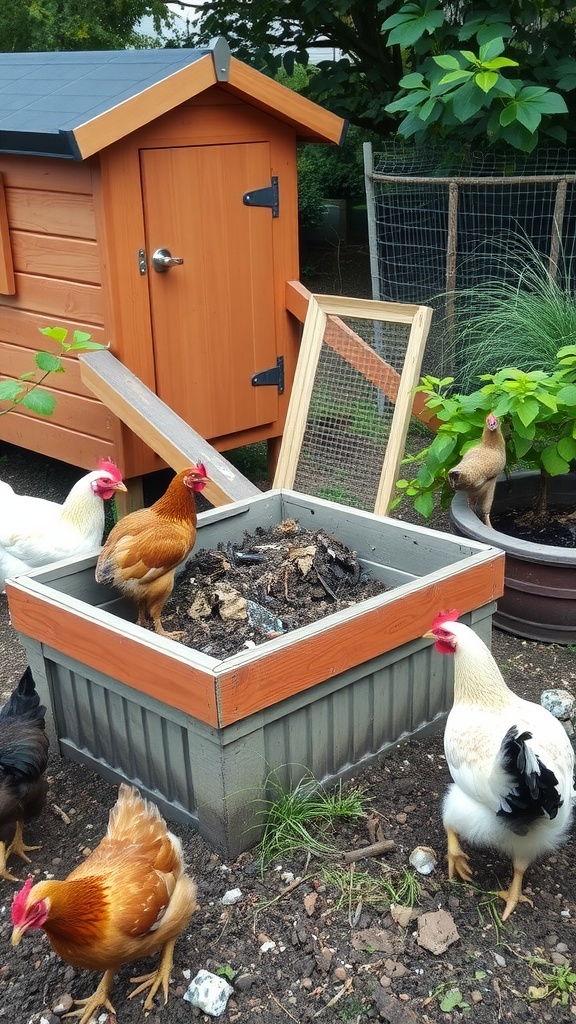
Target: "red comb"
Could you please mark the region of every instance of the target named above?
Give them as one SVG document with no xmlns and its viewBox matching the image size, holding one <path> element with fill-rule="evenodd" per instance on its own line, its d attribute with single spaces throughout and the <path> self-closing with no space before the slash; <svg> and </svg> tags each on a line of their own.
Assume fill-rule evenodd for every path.
<svg viewBox="0 0 576 1024">
<path fill-rule="evenodd" d="M 435 618 L 432 626 L 432 630 L 436 629 L 446 622 L 453 622 L 458 620 L 460 613 L 455 609 L 440 611 Z"/>
<path fill-rule="evenodd" d="M 122 475 L 119 469 L 112 461 L 104 459 L 100 459 L 98 465 L 98 469 L 109 474 L 117 482 L 122 481 Z"/>
<path fill-rule="evenodd" d="M 201 463 L 197 463 L 196 468 L 197 472 L 204 476 L 207 476 L 205 465 Z"/>
<path fill-rule="evenodd" d="M 22 889 L 14 895 L 11 911 L 12 921 L 15 926 L 19 925 L 23 919 L 26 908 L 29 893 L 31 889 L 33 882 L 32 878 L 29 878 L 25 883 Z"/>
</svg>

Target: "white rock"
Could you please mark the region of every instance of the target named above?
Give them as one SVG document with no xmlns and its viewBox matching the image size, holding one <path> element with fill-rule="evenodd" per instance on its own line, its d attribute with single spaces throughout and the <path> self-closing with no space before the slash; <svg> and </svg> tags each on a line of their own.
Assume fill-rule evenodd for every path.
<svg viewBox="0 0 576 1024">
<path fill-rule="evenodd" d="M 266 940 L 260 947 L 260 952 L 265 953 L 270 951 L 276 948 L 276 943 L 272 940 Z"/>
<path fill-rule="evenodd" d="M 576 698 L 569 691 L 561 689 L 549 689 L 542 692 L 540 699 L 540 703 L 557 718 L 561 720 L 566 720 L 571 718 L 576 712 Z"/>
<path fill-rule="evenodd" d="M 436 866 L 437 862 L 437 858 L 434 850 L 427 846 L 418 846 L 412 852 L 409 857 L 409 863 L 420 873 L 424 875 L 430 874 Z"/>
<path fill-rule="evenodd" d="M 241 900 L 243 896 L 242 892 L 240 888 L 235 888 L 225 892 L 221 899 L 221 903 L 226 906 L 236 904 Z"/>
<path fill-rule="evenodd" d="M 205 970 L 200 970 L 190 984 L 183 998 L 210 1016 L 217 1017 L 222 1015 L 226 1008 L 228 1000 L 234 990 L 224 978 L 213 974 Z"/>
</svg>

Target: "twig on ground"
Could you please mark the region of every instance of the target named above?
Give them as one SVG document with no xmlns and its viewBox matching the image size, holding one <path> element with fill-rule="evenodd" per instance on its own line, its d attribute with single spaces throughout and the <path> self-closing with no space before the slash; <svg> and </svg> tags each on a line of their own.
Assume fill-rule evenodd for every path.
<svg viewBox="0 0 576 1024">
<path fill-rule="evenodd" d="M 365 858 L 374 857 L 390 852 L 396 848 L 395 842 L 391 840 L 382 840 L 357 850 L 346 851 L 341 854 L 341 859 L 346 865 Z"/>
<path fill-rule="evenodd" d="M 71 821 L 70 817 L 56 804 L 52 802 L 51 807 L 52 812 L 62 820 L 66 825 L 70 825 Z"/>
<path fill-rule="evenodd" d="M 350 989 L 353 985 L 354 978 L 350 977 L 344 983 L 341 988 L 332 999 L 317 1011 L 313 1014 L 314 1018 L 318 1017 L 326 1010 L 334 1006 Z"/>
</svg>

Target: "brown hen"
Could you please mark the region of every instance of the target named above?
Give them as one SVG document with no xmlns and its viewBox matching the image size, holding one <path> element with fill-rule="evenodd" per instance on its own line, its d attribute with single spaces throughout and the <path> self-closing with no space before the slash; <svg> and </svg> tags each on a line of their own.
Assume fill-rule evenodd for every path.
<svg viewBox="0 0 576 1024">
<path fill-rule="evenodd" d="M 491 527 L 490 516 L 498 474 L 503 472 L 506 462 L 506 448 L 499 421 L 491 412 L 486 418 L 484 429 L 479 444 L 467 450 L 458 464 L 448 472 L 448 481 L 453 491 L 464 491 L 470 508 L 475 511 L 478 506 L 484 524 Z"/>
<path fill-rule="evenodd" d="M 169 831 L 157 808 L 142 797 L 136 788 L 121 784 L 118 799 L 111 811 L 106 835 L 92 854 L 63 880 L 46 880 L 33 885 L 31 878 L 15 896 L 12 907 L 12 944 L 17 945 L 28 929 L 43 928 L 55 952 L 73 966 L 105 973 L 90 999 L 74 1001 L 81 1007 L 66 1016 L 80 1016 L 80 1024 L 86 1024 L 101 1005 L 115 1014 L 109 999 L 114 977 L 120 966 L 163 950 L 157 971 L 130 980 L 137 984 L 129 999 L 149 988 L 143 1010 L 153 1009 L 153 997 L 161 986 L 166 1004 L 174 948 L 178 936 L 187 925 L 196 907 L 196 885 L 185 872 L 180 841 Z"/>
<path fill-rule="evenodd" d="M 145 627 L 147 615 L 152 619 L 156 632 L 168 636 L 178 636 L 166 631 L 161 622 L 161 614 L 174 586 L 175 569 L 188 557 L 195 543 L 197 515 L 195 493 L 200 492 L 208 481 L 204 465 L 200 464 L 182 471 L 174 477 L 163 496 L 149 508 L 140 509 L 128 514 L 113 527 L 99 556 L 96 567 L 97 582 L 112 584 L 138 606 L 138 624 Z"/>
</svg>

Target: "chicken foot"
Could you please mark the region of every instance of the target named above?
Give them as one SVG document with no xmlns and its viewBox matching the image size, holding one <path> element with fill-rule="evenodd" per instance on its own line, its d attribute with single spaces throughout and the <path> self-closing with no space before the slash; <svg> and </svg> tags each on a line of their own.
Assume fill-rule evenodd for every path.
<svg viewBox="0 0 576 1024">
<path fill-rule="evenodd" d="M 168 989 L 173 963 L 173 957 L 176 939 L 167 941 L 162 949 L 161 960 L 157 970 L 145 975 L 136 977 L 130 979 L 131 983 L 135 983 L 139 986 L 129 994 L 128 998 L 132 999 L 149 987 L 150 990 L 143 1006 L 144 1011 L 153 1009 L 153 998 L 161 985 L 164 996 L 164 1004 L 168 1002 Z"/>
<path fill-rule="evenodd" d="M 24 843 L 23 838 L 23 820 L 18 820 L 16 824 L 15 834 L 6 852 L 6 860 L 13 854 L 17 855 L 26 862 L 30 864 L 30 859 L 25 852 L 41 849 L 40 845 L 29 846 Z"/>
<path fill-rule="evenodd" d="M 10 881 L 16 882 L 20 880 L 10 873 L 7 867 L 7 860 L 10 852 L 10 848 L 7 849 L 4 842 L 0 841 L 0 877 Z"/>
<path fill-rule="evenodd" d="M 527 865 L 520 865 L 515 861 L 513 878 L 508 890 L 499 891 L 497 895 L 505 901 L 506 905 L 501 917 L 502 921 L 506 921 L 519 902 L 527 903 L 532 907 L 534 906 L 533 901 L 522 893 L 522 885 L 524 875 Z"/>
<path fill-rule="evenodd" d="M 469 865 L 469 857 L 462 849 L 457 834 L 451 829 L 447 827 L 445 829 L 447 837 L 448 851 L 448 871 L 449 879 L 452 880 L 456 873 L 463 881 L 470 882 L 474 873 Z"/>
<path fill-rule="evenodd" d="M 73 1000 L 79 1008 L 63 1015 L 62 1019 L 73 1017 L 80 1017 L 78 1024 L 88 1024 L 88 1022 L 97 1009 L 102 1006 L 113 1014 L 117 1013 L 108 998 L 111 990 L 114 978 L 116 973 L 116 969 L 110 969 L 104 973 L 96 990 L 92 996 L 86 999 Z"/>
</svg>

